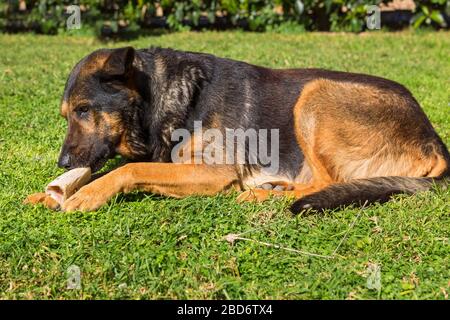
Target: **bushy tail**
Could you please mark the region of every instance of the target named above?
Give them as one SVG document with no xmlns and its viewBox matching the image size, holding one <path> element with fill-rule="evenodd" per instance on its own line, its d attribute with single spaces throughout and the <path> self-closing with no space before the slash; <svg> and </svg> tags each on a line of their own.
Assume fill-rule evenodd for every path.
<svg viewBox="0 0 450 320">
<path fill-rule="evenodd" d="M 333 209 L 353 204 L 359 205 L 368 204 L 376 202 L 383 203 L 389 201 L 392 196 L 398 194 L 413 194 L 419 192 L 428 190 L 435 185 L 447 186 L 449 184 L 448 173 L 440 177 L 436 178 L 384 177 L 379 177 L 355 180 L 347 183 L 340 183 L 331 185 L 317 192 L 304 197 L 293 203 L 290 210 L 294 213 L 298 213 L 304 210 L 311 209 L 317 211 L 323 211 L 327 209 Z"/>
</svg>

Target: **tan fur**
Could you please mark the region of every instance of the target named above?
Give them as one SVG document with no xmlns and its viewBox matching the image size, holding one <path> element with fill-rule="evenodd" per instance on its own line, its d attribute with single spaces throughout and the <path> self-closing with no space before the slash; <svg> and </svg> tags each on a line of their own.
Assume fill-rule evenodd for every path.
<svg viewBox="0 0 450 320">
<path fill-rule="evenodd" d="M 293 110 L 295 122 L 296 137 L 306 159 L 306 167 L 300 168 L 300 174 L 295 178 L 294 190 L 290 191 L 256 190 L 250 190 L 241 195 L 238 200 L 243 201 L 262 201 L 273 195 L 278 196 L 282 195 L 298 198 L 318 191 L 331 184 L 350 181 L 356 179 L 387 176 L 424 177 L 437 177 L 447 169 L 448 164 L 444 157 L 436 151 L 436 147 L 432 145 L 434 152 L 430 155 L 426 155 L 422 150 L 422 145 L 416 142 L 419 138 L 398 135 L 398 130 L 406 130 L 395 123 L 383 122 L 380 118 L 380 123 L 375 127 L 371 127 L 346 114 L 355 111 L 351 110 L 345 110 L 346 106 L 350 108 L 360 108 L 362 113 L 371 108 L 388 108 L 394 106 L 400 109 L 408 107 L 407 102 L 402 96 L 367 85 L 351 83 L 344 83 L 321 79 L 308 83 L 304 88 Z M 389 141 L 386 137 L 393 137 Z"/>
<path fill-rule="evenodd" d="M 53 210 L 57 210 L 60 206 L 58 202 L 54 199 L 45 193 L 36 193 L 30 195 L 24 200 L 24 204 L 38 204 L 40 203 L 44 205 L 44 206 Z"/>
<path fill-rule="evenodd" d="M 60 108 L 60 113 L 62 117 L 67 118 L 70 111 L 69 103 L 66 101 L 62 101 Z"/>
<path fill-rule="evenodd" d="M 87 60 L 80 72 L 80 76 L 83 77 L 87 76 L 103 68 L 103 67 L 105 63 L 109 57 L 109 55 L 100 52 L 96 52 L 89 60 Z"/>
<path fill-rule="evenodd" d="M 210 195 L 231 189 L 244 190 L 264 183 L 277 181 L 280 185 L 292 184 L 294 189 L 288 191 L 258 190 L 250 189 L 240 195 L 238 201 L 262 201 L 273 195 L 299 198 L 319 191 L 330 185 L 365 178 L 394 176 L 415 177 L 437 177 L 448 169 L 448 162 L 440 152 L 434 140 L 425 141 L 418 130 L 414 130 L 414 123 L 407 129 L 389 112 L 407 112 L 412 110 L 411 100 L 392 90 L 374 87 L 370 85 L 320 79 L 309 82 L 305 85 L 293 109 L 296 139 L 305 159 L 294 179 L 284 176 L 268 176 L 257 170 L 252 170 L 240 165 L 215 165 L 195 164 L 195 158 L 205 150 L 205 142 L 194 136 L 179 150 L 180 156 L 189 154 L 184 163 L 132 163 L 119 168 L 85 186 L 63 204 L 64 210 L 95 210 L 117 193 L 138 190 L 176 197 L 195 195 Z M 94 118 L 81 127 L 84 133 L 99 135 L 107 134 L 116 136 L 120 141 L 117 151 L 124 156 L 131 152 L 124 135 L 125 129 L 113 115 L 101 113 L 97 122 L 102 124 L 100 128 L 93 125 Z M 83 101 L 70 102 L 64 101 L 61 106 L 61 114 L 66 117 Z M 99 56 L 82 71 L 88 73 L 105 63 L 107 57 Z M 213 114 L 207 129 L 223 127 L 220 117 Z M 155 76 L 162 76 L 164 65 L 161 61 L 155 60 Z M 46 198 L 37 194 L 28 201 L 35 203 L 45 202 Z"/>
<path fill-rule="evenodd" d="M 126 193 L 137 190 L 175 197 L 183 197 L 191 195 L 212 195 L 233 188 L 240 190 L 240 185 L 238 176 L 233 166 L 218 166 L 196 165 L 161 163 L 130 163 L 119 168 L 83 187 L 63 204 L 63 210 L 69 211 L 76 210 L 95 210 L 108 201 L 111 197 L 120 192 Z"/>
<path fill-rule="evenodd" d="M 342 101 L 355 105 L 361 105 L 362 109 L 385 105 L 393 105 L 406 108 L 404 100 L 400 96 L 368 86 L 353 84 L 340 83 L 327 80 L 317 80 L 308 85 L 298 101 L 294 111 L 297 138 L 307 158 L 308 164 L 312 166 L 314 178 L 318 181 L 331 182 L 342 182 L 354 179 L 396 175 L 400 176 L 417 177 L 429 176 L 431 172 L 437 177 L 446 167 L 444 158 L 436 153 L 432 156 L 426 156 L 422 151 L 420 145 L 416 144 L 414 140 L 399 139 L 395 141 L 396 133 L 400 128 L 386 122 L 374 128 L 364 125 L 342 115 Z M 386 137 L 394 137 L 393 140 L 386 140 Z M 311 122 L 316 123 L 312 128 Z"/>
</svg>

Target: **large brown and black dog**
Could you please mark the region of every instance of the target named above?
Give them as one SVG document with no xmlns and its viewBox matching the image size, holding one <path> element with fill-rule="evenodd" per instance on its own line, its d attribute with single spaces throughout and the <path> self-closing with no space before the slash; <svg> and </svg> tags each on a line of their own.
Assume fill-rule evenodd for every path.
<svg viewBox="0 0 450 320">
<path fill-rule="evenodd" d="M 68 132 L 60 155 L 59 166 L 67 169 L 90 166 L 93 171 L 99 170 L 109 158 L 119 154 L 132 162 L 118 168 L 84 186 L 63 204 L 63 210 L 96 210 L 117 193 L 137 190 L 175 197 L 194 195 L 211 195 L 231 189 L 244 191 L 237 200 L 264 200 L 273 195 L 285 195 L 298 199 L 291 208 L 295 213 L 308 209 L 323 210 L 347 205 L 386 201 L 394 194 L 405 193 L 409 194 L 428 189 L 435 183 L 448 184 L 446 179 L 450 174 L 450 154 L 412 94 L 400 84 L 381 78 L 367 75 L 311 69 L 274 70 L 205 54 L 154 48 L 138 50 L 127 47 L 112 50 L 104 49 L 96 51 L 81 60 L 72 70 L 66 85 L 61 105 L 61 114 L 68 122 Z M 171 152 L 174 146 L 171 135 L 175 129 L 183 128 L 193 133 L 194 121 L 202 121 L 203 129 L 214 128 L 223 131 L 227 128 L 279 129 L 279 171 L 268 176 L 259 164 L 204 164 L 172 163 Z M 44 198 L 31 196 L 31 202 L 43 202 Z M 192 135 L 192 144 L 197 144 L 196 138 Z"/>
</svg>

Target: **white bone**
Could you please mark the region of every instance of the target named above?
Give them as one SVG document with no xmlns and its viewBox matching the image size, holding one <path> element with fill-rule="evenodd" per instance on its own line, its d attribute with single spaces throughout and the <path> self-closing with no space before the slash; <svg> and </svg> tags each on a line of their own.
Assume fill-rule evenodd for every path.
<svg viewBox="0 0 450 320">
<path fill-rule="evenodd" d="M 72 195 L 76 192 L 83 186 L 88 183 L 91 178 L 91 168 L 76 168 L 65 173 L 61 175 L 57 178 L 48 184 L 46 188 L 45 193 L 57 201 L 61 205 Z"/>
</svg>

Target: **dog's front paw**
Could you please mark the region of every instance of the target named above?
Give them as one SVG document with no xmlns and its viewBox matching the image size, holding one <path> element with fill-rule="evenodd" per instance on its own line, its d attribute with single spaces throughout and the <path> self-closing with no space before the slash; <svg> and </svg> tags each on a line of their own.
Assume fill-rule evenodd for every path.
<svg viewBox="0 0 450 320">
<path fill-rule="evenodd" d="M 107 203 L 110 198 L 111 198 L 112 194 L 103 190 L 99 190 L 88 185 L 82 188 L 63 203 L 62 207 L 63 211 L 84 211 L 82 212 L 94 211 L 98 209 L 103 205 Z"/>
<path fill-rule="evenodd" d="M 33 193 L 35 194 L 28 195 L 24 201 L 22 202 L 25 204 L 34 204 L 43 203 L 45 200 L 47 196 L 45 193 Z"/>
<path fill-rule="evenodd" d="M 58 210 L 60 207 L 59 203 L 48 195 L 44 193 L 36 193 L 30 195 L 25 199 L 23 203 L 26 204 L 31 204 L 35 205 L 38 204 L 42 204 L 46 207 L 53 210 Z"/>
</svg>

